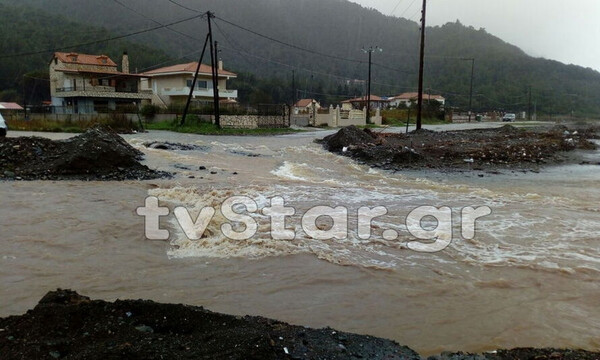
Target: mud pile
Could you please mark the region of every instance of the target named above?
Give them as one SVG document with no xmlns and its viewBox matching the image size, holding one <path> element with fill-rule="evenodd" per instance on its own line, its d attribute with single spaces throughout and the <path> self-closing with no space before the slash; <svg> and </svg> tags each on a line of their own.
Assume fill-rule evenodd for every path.
<svg viewBox="0 0 600 360">
<path fill-rule="evenodd" d="M 9 179 L 40 180 L 61 180 L 65 179 L 86 180 L 115 180 L 138 179 L 152 179 L 162 177 L 168 174 L 152 170 L 140 163 L 144 154 L 135 149 L 116 133 L 107 127 L 95 127 L 78 136 L 66 140 L 56 141 L 38 137 L 29 137 L 7 138 L 0 140 L 0 178 Z"/>
<path fill-rule="evenodd" d="M 258 317 L 239 317 L 210 312 L 199 307 L 169 304 L 160 304 L 149 301 L 117 301 L 113 303 L 94 301 L 69 290 L 60 290 L 47 294 L 34 309 L 21 316 L 0 319 L 0 353 L 3 360 L 16 359 L 250 359 L 420 359 L 414 351 L 388 340 L 340 332 L 330 329 L 315 330 Z"/>
<path fill-rule="evenodd" d="M 340 130 L 335 134 L 330 135 L 321 140 L 326 149 L 333 152 L 339 152 L 350 146 L 366 146 L 369 144 L 375 144 L 376 138 L 371 133 L 361 130 L 355 126 L 351 125 Z"/>
<path fill-rule="evenodd" d="M 13 316 L 0 319 L 0 353 L 3 360 L 18 359 L 232 359 L 396 359 L 416 360 L 421 358 L 415 351 L 392 341 L 374 337 L 340 332 L 329 328 L 315 329 L 291 325 L 267 318 L 247 316 L 241 317 L 211 312 L 200 307 L 171 304 L 162 304 L 141 300 L 118 300 L 113 303 L 90 299 L 69 290 L 59 290 L 46 294 L 34 309 L 21 316 Z M 511 350 L 500 350 L 484 354 L 444 353 L 428 359 L 478 360 L 529 359 L 599 359 L 600 354 L 579 350 L 566 350 L 523 348 Z"/>
<path fill-rule="evenodd" d="M 324 147 L 333 152 L 341 153 L 373 166 L 392 170 L 429 168 L 444 169 L 473 170 L 516 169 L 534 170 L 544 165 L 567 161 L 566 153 L 578 149 L 591 150 L 597 147 L 589 140 L 597 136 L 595 131 L 581 130 L 570 130 L 564 127 L 542 128 L 526 130 L 507 125 L 500 128 L 492 129 L 436 132 L 423 129 L 406 134 L 374 133 L 358 136 L 359 129 L 350 130 L 352 136 L 346 136 L 346 128 L 322 140 Z M 346 150 L 340 149 L 342 143 Z M 372 136 L 369 142 L 366 136 Z"/>
</svg>

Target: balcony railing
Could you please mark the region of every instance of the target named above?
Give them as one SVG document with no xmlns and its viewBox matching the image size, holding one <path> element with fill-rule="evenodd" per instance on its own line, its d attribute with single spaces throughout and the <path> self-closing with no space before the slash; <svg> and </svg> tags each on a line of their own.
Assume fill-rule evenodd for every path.
<svg viewBox="0 0 600 360">
<path fill-rule="evenodd" d="M 150 94 L 153 92 L 150 90 L 141 90 L 133 88 L 124 88 L 119 89 L 109 86 L 86 86 L 84 87 L 68 87 L 56 88 L 56 92 L 82 92 L 91 91 L 95 92 L 118 93 L 139 93 Z"/>
<path fill-rule="evenodd" d="M 167 96 L 188 96 L 190 91 L 190 87 L 179 87 L 177 88 L 173 87 L 168 88 L 163 88 L 161 94 Z M 209 89 L 196 89 L 193 93 L 194 96 L 207 97 L 213 97 L 213 89 L 211 88 Z M 230 98 L 237 98 L 238 94 L 237 90 L 226 90 L 219 89 L 219 97 Z"/>
</svg>

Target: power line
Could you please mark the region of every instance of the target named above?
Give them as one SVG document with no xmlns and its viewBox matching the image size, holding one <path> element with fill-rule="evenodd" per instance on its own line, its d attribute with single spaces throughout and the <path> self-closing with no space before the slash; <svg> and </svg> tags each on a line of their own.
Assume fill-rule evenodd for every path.
<svg viewBox="0 0 600 360">
<path fill-rule="evenodd" d="M 385 65 L 374 62 L 372 62 L 372 66 L 373 65 L 392 71 L 394 71 L 402 73 L 410 74 L 414 74 L 414 71 L 407 70 L 403 70 L 395 68 L 389 67 Z"/>
<path fill-rule="evenodd" d="M 185 9 L 191 11 L 198 13 L 202 12 L 201 11 L 191 8 L 190 8 L 179 3 L 173 0 L 167 0 L 173 4 L 177 5 L 177 6 Z"/>
<path fill-rule="evenodd" d="M 319 75 L 328 76 L 345 80 L 357 80 L 356 78 L 334 74 L 321 72 L 281 62 L 252 54 L 246 51 L 242 51 L 237 49 L 229 48 L 221 45 L 221 49 L 237 52 L 237 53 L 269 62 L 285 67 L 304 71 L 312 74 Z M 373 81 L 372 83 L 376 85 L 388 87 L 396 89 L 414 89 L 411 87 L 405 87 L 397 85 L 378 82 Z"/>
<path fill-rule="evenodd" d="M 313 50 L 308 49 L 276 39 L 274 38 L 257 32 L 242 26 L 231 22 L 217 16 L 214 16 L 219 20 L 245 31 L 266 39 L 297 50 L 303 51 L 317 55 L 323 56 L 329 58 L 350 62 L 356 63 L 365 64 L 366 62 L 360 60 L 350 59 L 338 56 L 323 53 Z"/>
<path fill-rule="evenodd" d="M 397 17 L 402 17 L 413 5 L 416 1 L 417 0 L 413 0 L 408 7 Z"/>
<path fill-rule="evenodd" d="M 296 89 L 297 92 L 302 92 L 302 93 L 315 95 L 326 96 L 334 97 L 351 99 L 357 97 L 355 96 L 339 94 L 321 93 L 320 93 L 304 89 Z"/>
<path fill-rule="evenodd" d="M 421 9 L 417 9 L 410 17 L 407 17 L 407 19 L 416 21 L 416 19 L 413 19 L 415 16 L 416 15 L 421 11 Z"/>
<path fill-rule="evenodd" d="M 240 45 L 234 40 L 223 30 L 221 28 L 218 23 L 219 22 L 214 22 L 215 25 L 217 29 L 226 40 L 231 46 L 240 48 L 244 51 L 247 52 L 245 48 Z M 251 63 L 249 59 L 246 57 L 241 57 L 251 66 L 256 66 L 256 63 Z"/>
<path fill-rule="evenodd" d="M 398 2 L 390 13 L 390 15 L 393 15 L 395 11 L 396 11 L 399 6 L 404 0 L 399 0 Z"/>
<path fill-rule="evenodd" d="M 289 64 L 266 58 L 243 51 L 236 49 L 221 46 L 221 49 L 229 50 L 245 55 L 259 59 L 276 64 L 282 66 L 286 67 L 305 71 L 314 74 L 318 75 L 329 76 L 339 78 L 345 80 L 354 80 L 356 79 L 344 76 L 329 73 L 325 73 L 312 70 Z"/>
<path fill-rule="evenodd" d="M 116 36 L 104 39 L 87 42 L 59 47 L 43 50 L 0 56 L 0 59 L 10 58 L 35 55 L 39 54 L 57 52 L 55 51 L 70 49 L 85 46 L 98 44 L 106 42 L 118 40 L 129 37 L 153 31 L 192 20 L 203 17 L 203 14 L 199 14 L 188 18 L 155 27 L 137 31 L 123 35 Z"/>
<path fill-rule="evenodd" d="M 338 60 L 355 63 L 362 64 L 367 64 L 367 62 L 361 60 L 351 59 L 334 55 L 323 53 L 318 51 L 305 48 L 279 40 L 269 36 L 259 33 L 255 31 L 242 26 L 231 22 L 217 16 L 214 16 L 219 20 L 245 31 L 266 39 L 291 48 L 302 51 L 321 56 Z M 410 71 L 393 68 L 388 66 L 377 63 L 371 63 L 374 65 L 393 71 L 404 73 L 411 73 Z"/>
<path fill-rule="evenodd" d="M 163 25 L 162 23 L 154 19 L 149 17 L 138 11 L 130 7 L 123 3 L 119 0 L 112 0 L 116 3 L 121 6 L 142 17 L 158 25 Z M 167 26 L 165 28 L 170 31 L 197 41 L 204 41 L 195 37 L 171 28 Z"/>
</svg>

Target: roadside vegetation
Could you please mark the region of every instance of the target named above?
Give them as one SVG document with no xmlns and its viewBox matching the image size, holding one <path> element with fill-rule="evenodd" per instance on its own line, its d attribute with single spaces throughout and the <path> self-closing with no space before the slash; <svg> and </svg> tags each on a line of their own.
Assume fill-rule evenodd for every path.
<svg viewBox="0 0 600 360">
<path fill-rule="evenodd" d="M 7 123 L 10 131 L 52 132 L 77 133 L 81 133 L 86 131 L 99 125 L 107 126 L 120 133 L 130 133 L 134 131 L 139 131 L 140 127 L 138 122 L 128 120 L 124 115 L 116 114 L 107 118 L 96 117 L 89 120 L 80 120 L 68 119 L 61 121 L 50 119 L 36 119 L 26 120 L 23 118 L 11 118 Z"/>
<path fill-rule="evenodd" d="M 148 123 L 144 125 L 147 130 L 163 130 L 184 133 L 207 135 L 278 135 L 302 132 L 304 130 L 300 130 L 288 128 L 268 128 L 246 129 L 220 128 L 209 122 L 199 120 L 199 118 L 194 115 L 190 115 L 186 120 L 185 125 L 180 125 L 178 118 L 170 121 L 165 121 Z"/>
</svg>

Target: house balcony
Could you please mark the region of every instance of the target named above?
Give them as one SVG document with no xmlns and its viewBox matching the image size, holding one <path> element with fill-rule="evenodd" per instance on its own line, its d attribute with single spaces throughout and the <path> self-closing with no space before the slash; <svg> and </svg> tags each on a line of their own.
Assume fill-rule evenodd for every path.
<svg viewBox="0 0 600 360">
<path fill-rule="evenodd" d="M 143 100 L 152 98 L 152 90 L 122 89 L 116 89 L 115 87 L 107 86 L 90 86 L 83 89 L 79 88 L 70 87 L 56 88 L 54 96 L 62 98 L 79 97 L 105 98 L 124 99 L 138 99 Z"/>
<path fill-rule="evenodd" d="M 189 96 L 190 88 L 188 87 L 182 87 L 178 88 L 163 88 L 160 95 L 167 96 Z M 213 88 L 209 89 L 196 89 L 193 93 L 193 97 L 196 98 L 204 97 L 211 98 L 213 97 Z M 225 90 L 219 89 L 219 98 L 236 99 L 238 96 L 238 90 Z"/>
</svg>

